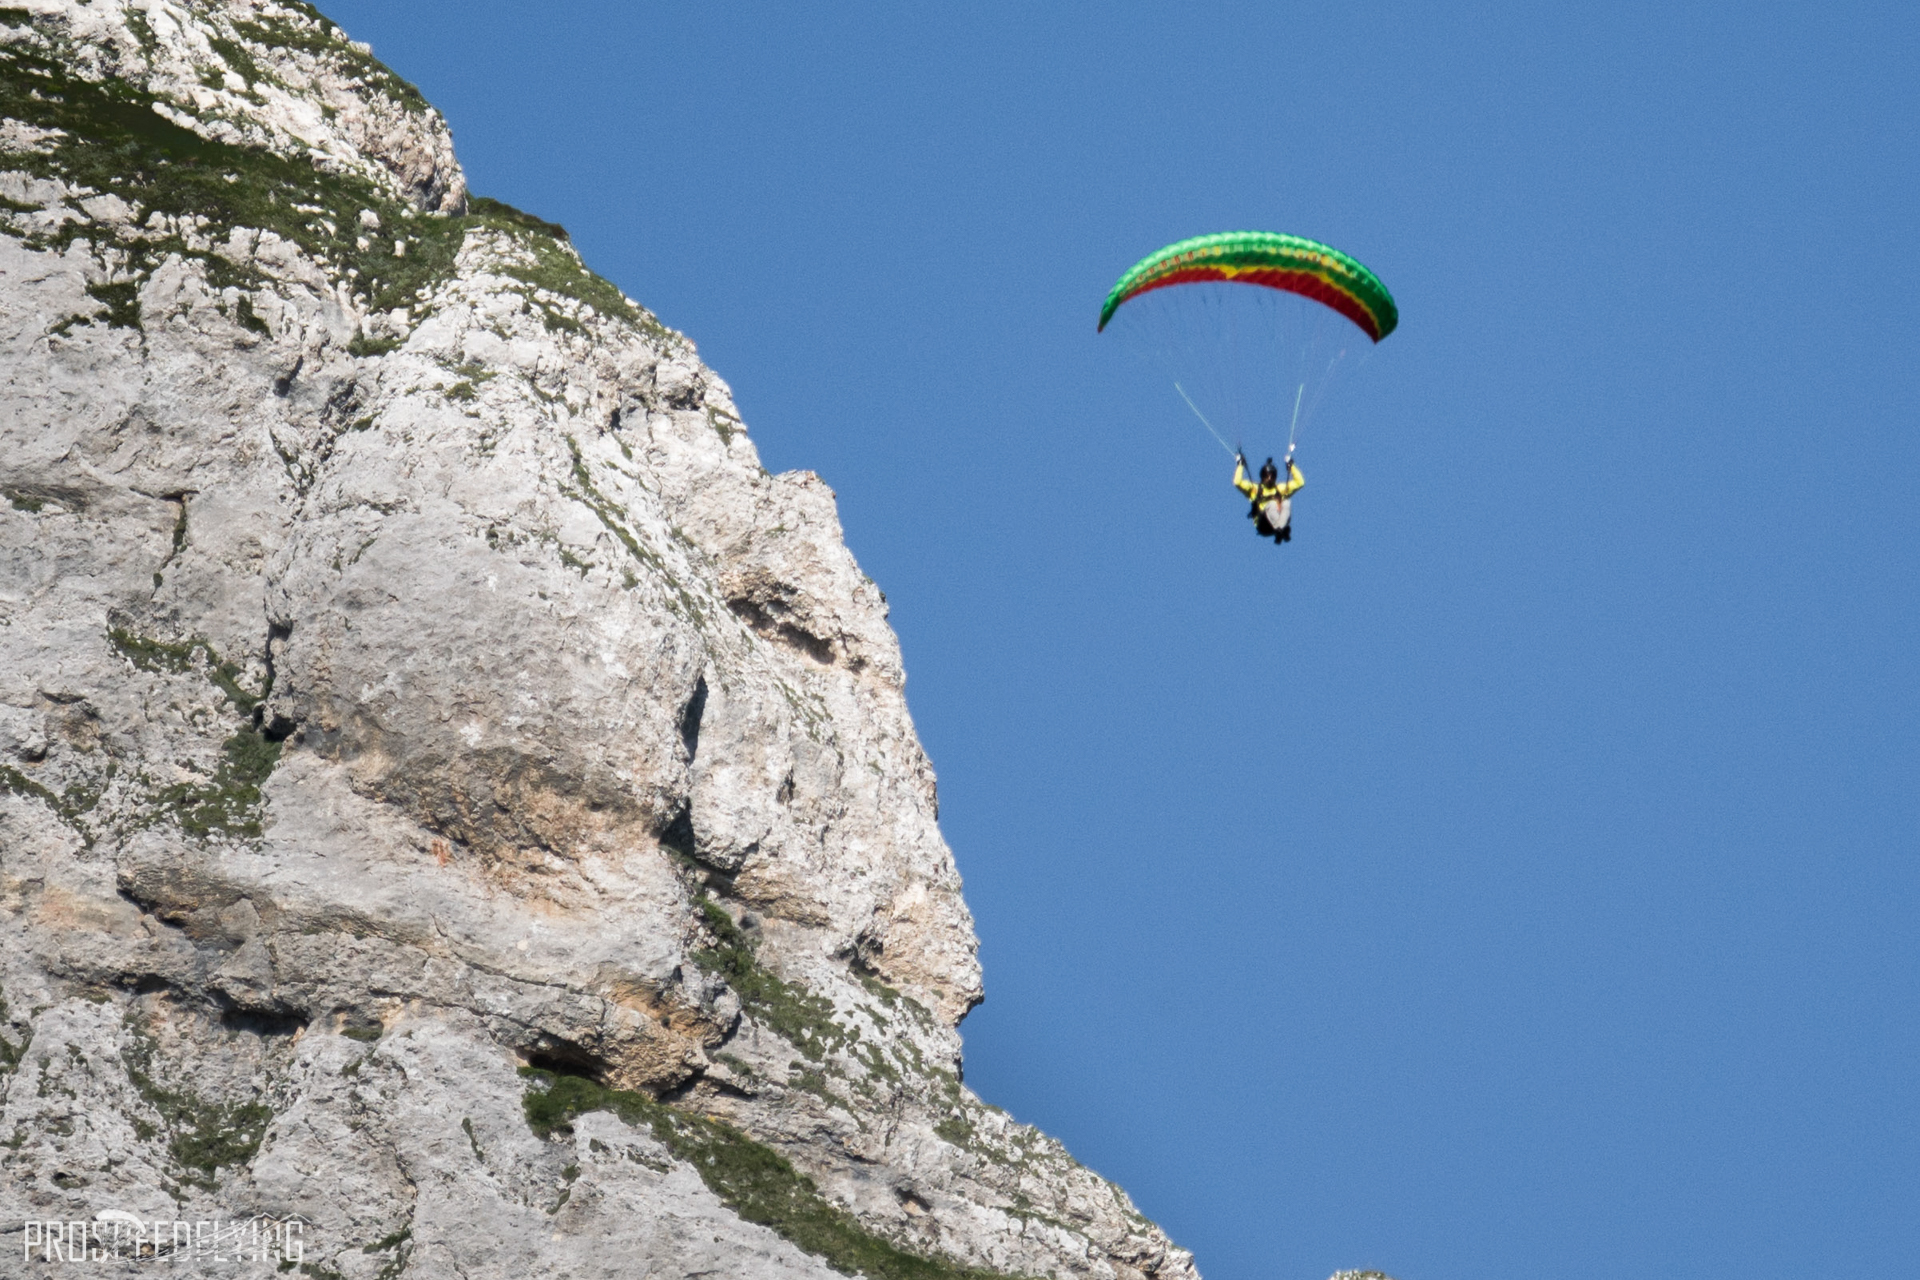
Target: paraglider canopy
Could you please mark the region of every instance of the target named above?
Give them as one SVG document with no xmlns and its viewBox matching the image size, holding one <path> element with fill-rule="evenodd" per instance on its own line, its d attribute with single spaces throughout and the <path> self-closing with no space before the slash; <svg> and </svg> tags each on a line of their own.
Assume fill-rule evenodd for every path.
<svg viewBox="0 0 1920 1280">
<path fill-rule="evenodd" d="M 1347 317 L 1377 343 L 1398 325 L 1397 307 L 1383 283 L 1361 263 L 1328 245 L 1301 237 L 1269 232 L 1228 232 L 1195 237 L 1167 246 L 1137 263 L 1120 278 L 1103 303 L 1098 328 L 1103 330 L 1122 303 L 1141 294 L 1174 285 L 1223 281 L 1255 285 L 1294 293 L 1318 302 Z"/>
<path fill-rule="evenodd" d="M 1378 276 L 1352 257 L 1315 239 L 1264 231 L 1236 231 L 1197 236 L 1166 246 L 1135 264 L 1114 285 L 1102 305 L 1099 328 L 1104 331 L 1112 321 L 1135 352 L 1168 374 L 1175 391 L 1224 451 L 1234 455 L 1240 442 L 1284 435 L 1289 456 L 1337 377 L 1365 362 L 1374 347 L 1398 326 L 1398 307 Z"/>
</svg>

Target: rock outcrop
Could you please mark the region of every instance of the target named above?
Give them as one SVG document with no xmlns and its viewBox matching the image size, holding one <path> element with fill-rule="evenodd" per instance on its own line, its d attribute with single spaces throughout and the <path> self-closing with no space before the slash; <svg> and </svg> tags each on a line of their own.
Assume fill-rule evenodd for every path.
<svg viewBox="0 0 1920 1280">
<path fill-rule="evenodd" d="M 197 1275 L 266 1274 L 287 1260 L 311 1277 L 876 1276 L 1193 1277 L 1190 1257 L 1052 1140 L 981 1102 L 962 1084 L 958 1022 L 982 996 L 972 923 L 936 819 L 935 781 L 911 726 L 884 597 L 844 548 L 831 491 L 812 473 L 767 474 L 723 384 L 684 339 L 584 267 L 558 226 L 468 193 L 442 118 L 362 47 L 295 0 L 23 0 L 0 18 L 0 1119 L 0 1274 L 45 1274 L 82 1246 L 131 1273 L 156 1250 Z"/>
</svg>

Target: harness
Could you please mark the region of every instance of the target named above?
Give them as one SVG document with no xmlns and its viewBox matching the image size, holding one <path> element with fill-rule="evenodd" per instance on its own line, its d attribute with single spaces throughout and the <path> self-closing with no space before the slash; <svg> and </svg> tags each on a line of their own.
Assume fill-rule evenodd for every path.
<svg viewBox="0 0 1920 1280">
<path fill-rule="evenodd" d="M 1290 522 L 1290 495 L 1284 494 L 1284 486 L 1278 483 L 1270 485 L 1260 482 L 1252 496 L 1248 518 L 1256 521 L 1257 529 L 1265 535 L 1270 534 L 1278 535 Z"/>
</svg>

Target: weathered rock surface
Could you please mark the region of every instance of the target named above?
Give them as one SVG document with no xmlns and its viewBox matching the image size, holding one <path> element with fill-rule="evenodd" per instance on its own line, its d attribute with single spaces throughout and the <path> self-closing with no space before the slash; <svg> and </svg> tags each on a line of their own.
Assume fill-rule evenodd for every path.
<svg viewBox="0 0 1920 1280">
<path fill-rule="evenodd" d="M 832 493 L 811 473 L 767 474 L 723 384 L 685 341 L 581 265 L 559 228 L 467 193 L 444 123 L 413 91 L 306 6 L 286 0 L 29 0 L 0 12 L 0 1067 L 0 1274 L 47 1274 L 78 1228 L 23 1253 L 45 1222 L 90 1223 L 89 1248 L 147 1248 L 128 1220 L 298 1225 L 306 1275 L 351 1277 L 1003 1275 L 1189 1278 L 1191 1258 L 1053 1141 L 980 1102 L 961 1082 L 958 1022 L 981 997 L 975 938 L 902 693 L 904 674 L 883 598 L 843 546 Z M 267 1274 L 273 1262 L 163 1239 L 203 1275 Z"/>
</svg>

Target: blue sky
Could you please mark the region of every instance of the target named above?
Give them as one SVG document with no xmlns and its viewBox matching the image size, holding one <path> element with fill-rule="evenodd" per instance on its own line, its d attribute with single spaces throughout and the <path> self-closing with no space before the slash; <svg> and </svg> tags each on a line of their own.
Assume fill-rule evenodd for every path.
<svg viewBox="0 0 1920 1280">
<path fill-rule="evenodd" d="M 1337 1267 L 1375 1266 L 1406 1280 L 1902 1274 L 1920 1240 L 1920 543 L 1914 228 L 1920 225 L 1920 18 L 1912 6 L 1724 4 L 689 5 L 330 0 L 322 6 L 446 111 L 474 188 L 565 224 L 592 266 L 691 336 L 733 388 L 769 467 L 816 469 L 838 492 L 850 546 L 892 599 L 916 722 L 942 780 L 943 818 L 979 922 L 990 999 L 966 1024 L 969 1083 L 1124 1185 L 1218 1280 L 1321 1279 Z M 1218 452 L 1167 387 L 1093 324 L 1104 292 L 1133 260 L 1173 238 L 1246 226 L 1317 236 L 1361 257 L 1393 287 L 1403 322 L 1314 422 L 1291 546 L 1252 538 Z"/>
</svg>

